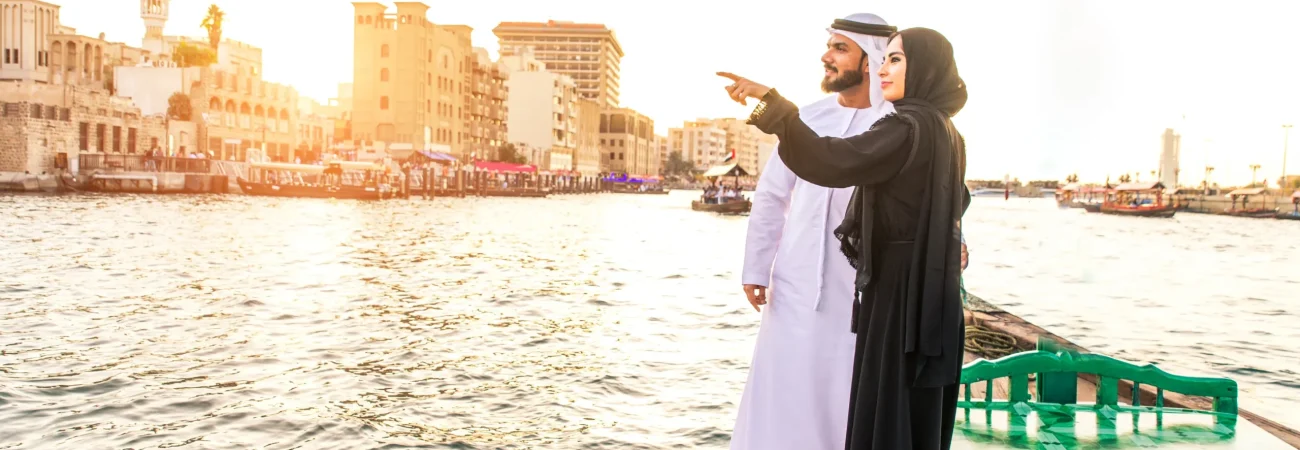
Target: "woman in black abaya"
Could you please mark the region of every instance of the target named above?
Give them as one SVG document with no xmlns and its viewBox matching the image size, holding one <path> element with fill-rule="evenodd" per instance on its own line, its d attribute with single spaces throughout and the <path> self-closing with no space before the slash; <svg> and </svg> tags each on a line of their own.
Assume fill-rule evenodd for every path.
<svg viewBox="0 0 1300 450">
<path fill-rule="evenodd" d="M 780 138 L 779 157 L 798 176 L 822 187 L 857 187 L 843 222 L 836 231 L 843 251 L 858 272 L 856 286 L 859 298 L 851 327 L 857 336 L 847 450 L 938 450 L 950 448 L 963 355 L 964 326 L 959 284 L 961 252 L 959 221 L 970 201 L 964 184 L 965 144 L 950 120 L 966 103 L 966 88 L 957 71 L 950 42 L 936 31 L 915 27 L 893 35 L 880 74 L 885 99 L 893 102 L 896 112 L 879 120 L 867 133 L 846 139 L 820 137 L 800 120 L 796 106 L 771 89 L 735 75 L 718 73 L 737 82 L 726 88 L 733 99 L 743 104 L 746 97 L 763 100 L 750 117 L 750 123 Z"/>
</svg>

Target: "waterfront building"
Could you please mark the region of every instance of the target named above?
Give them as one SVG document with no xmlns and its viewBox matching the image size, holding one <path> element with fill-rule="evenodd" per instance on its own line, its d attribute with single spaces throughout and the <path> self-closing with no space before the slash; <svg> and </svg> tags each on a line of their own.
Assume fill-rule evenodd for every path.
<svg viewBox="0 0 1300 450">
<path fill-rule="evenodd" d="M 620 62 L 624 53 L 613 31 L 602 24 L 586 24 L 552 20 L 545 22 L 502 22 L 492 30 L 498 38 L 500 56 L 505 57 L 517 55 L 527 49 L 531 49 L 535 58 L 544 64 L 544 70 L 567 76 L 574 81 L 577 91 L 582 98 L 596 101 L 606 108 L 619 107 L 620 85 Z"/>
</svg>

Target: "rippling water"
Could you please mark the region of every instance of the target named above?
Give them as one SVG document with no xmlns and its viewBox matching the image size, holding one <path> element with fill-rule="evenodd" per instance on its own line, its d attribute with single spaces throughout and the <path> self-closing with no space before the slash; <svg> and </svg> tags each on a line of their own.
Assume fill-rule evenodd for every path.
<svg viewBox="0 0 1300 450">
<path fill-rule="evenodd" d="M 0 196 L 0 409 L 0 448 L 523 448 L 725 448 L 759 320 L 737 289 L 746 219 L 689 211 L 690 192 L 665 196 L 594 195 L 537 199 L 454 199 L 370 202 L 216 196 Z M 1154 361 L 1180 370 L 1231 375 L 1243 384 L 1244 406 L 1296 426 L 1300 419 L 1289 401 L 1299 392 L 1294 306 L 1300 290 L 1296 275 L 1299 224 L 1188 215 L 1170 221 L 1127 219 L 1056 210 L 1051 201 L 978 200 L 966 219 L 973 260 L 966 283 L 973 291 L 1085 346 L 1138 361 Z"/>
</svg>

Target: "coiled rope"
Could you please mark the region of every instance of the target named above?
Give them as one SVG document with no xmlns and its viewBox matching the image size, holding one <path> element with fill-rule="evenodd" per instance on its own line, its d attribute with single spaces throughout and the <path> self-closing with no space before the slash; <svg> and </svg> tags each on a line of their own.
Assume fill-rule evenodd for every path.
<svg viewBox="0 0 1300 450">
<path fill-rule="evenodd" d="M 965 338 L 964 347 L 966 351 L 987 359 L 997 359 L 1011 354 L 1017 351 L 1015 338 L 1008 334 L 988 329 L 979 325 L 966 325 L 965 330 Z"/>
<path fill-rule="evenodd" d="M 1014 353 L 1018 350 L 1016 338 L 1008 334 L 992 330 L 979 324 L 972 323 L 965 326 L 964 350 L 990 360 L 1000 358 Z M 981 311 L 988 312 L 996 309 L 977 297 L 966 292 L 963 279 L 960 288 L 964 309 L 968 311 Z"/>
</svg>

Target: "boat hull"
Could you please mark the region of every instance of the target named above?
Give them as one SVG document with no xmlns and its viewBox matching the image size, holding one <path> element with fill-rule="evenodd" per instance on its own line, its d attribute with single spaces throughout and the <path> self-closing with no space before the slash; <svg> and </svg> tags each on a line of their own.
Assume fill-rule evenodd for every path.
<svg viewBox="0 0 1300 450">
<path fill-rule="evenodd" d="M 1300 220 L 1300 213 L 1292 212 L 1285 213 L 1280 213 L 1275 215 L 1275 219 L 1286 220 Z"/>
<path fill-rule="evenodd" d="M 1223 215 L 1239 217 L 1254 218 L 1275 218 L 1280 214 L 1275 210 L 1269 210 L 1262 209 L 1258 210 L 1247 210 L 1225 211 L 1219 213 L 1219 215 Z"/>
<path fill-rule="evenodd" d="M 1138 217 L 1163 218 L 1173 218 L 1178 210 L 1175 206 L 1169 205 L 1161 207 L 1148 207 L 1136 208 L 1118 207 L 1106 205 L 1100 206 L 1100 212 L 1104 214 Z"/>
<path fill-rule="evenodd" d="M 748 200 L 723 203 L 719 204 L 706 203 L 696 200 L 691 203 L 692 210 L 699 211 L 713 212 L 727 214 L 737 214 L 748 213 L 752 207 L 752 202 Z"/>
<path fill-rule="evenodd" d="M 1086 212 L 1095 213 L 1100 213 L 1102 205 L 1095 203 L 1080 203 L 1078 207 L 1083 208 Z"/>
<path fill-rule="evenodd" d="M 379 189 L 374 187 L 342 186 L 336 187 L 314 186 L 282 185 L 263 183 L 254 183 L 239 177 L 237 182 L 244 194 L 259 196 L 310 198 L 324 198 L 370 200 L 378 200 L 382 198 Z"/>
<path fill-rule="evenodd" d="M 612 191 L 612 193 L 623 194 L 648 195 L 668 195 L 670 191 L 666 190 L 654 191 L 643 191 L 645 192 L 637 191 Z"/>
<path fill-rule="evenodd" d="M 505 190 L 497 189 L 489 189 L 478 193 L 479 196 L 490 197 L 505 197 L 528 198 L 544 198 L 549 196 L 549 191 L 543 190 L 517 189 L 509 189 Z"/>
</svg>

